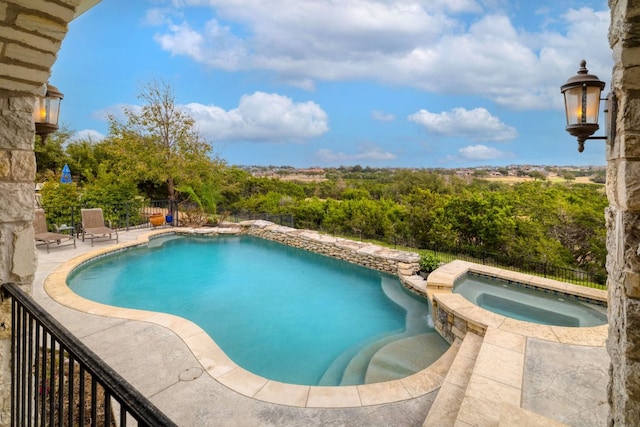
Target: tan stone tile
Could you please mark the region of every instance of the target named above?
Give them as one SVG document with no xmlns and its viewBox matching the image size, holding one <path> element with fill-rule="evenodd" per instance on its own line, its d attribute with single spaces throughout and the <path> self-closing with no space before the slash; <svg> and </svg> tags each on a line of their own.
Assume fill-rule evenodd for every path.
<svg viewBox="0 0 640 427">
<path fill-rule="evenodd" d="M 354 386 L 328 387 L 319 387 L 310 387 L 308 400 L 307 401 L 307 407 L 327 408 L 342 407 L 358 407 L 362 406 L 356 385 Z"/>
<path fill-rule="evenodd" d="M 307 402 L 310 387 L 308 386 L 281 383 L 276 381 L 269 381 L 253 396 L 257 399 L 264 401 L 283 405 L 299 407 L 305 407 Z"/>
<path fill-rule="evenodd" d="M 431 392 L 441 387 L 444 381 L 444 377 L 429 371 L 429 369 L 425 369 L 425 370 L 400 380 L 412 397 L 418 397 Z"/>
<path fill-rule="evenodd" d="M 216 378 L 219 382 L 225 385 L 235 391 L 249 397 L 253 397 L 260 389 L 264 387 L 268 380 L 238 367 Z"/>
<path fill-rule="evenodd" d="M 499 403 L 505 402 L 514 405 L 520 406 L 521 398 L 521 390 L 510 386 L 503 383 L 474 373 L 471 378 L 467 387 L 465 396 L 476 398 Z"/>
<path fill-rule="evenodd" d="M 185 339 L 191 336 L 197 335 L 203 332 L 202 328 L 190 321 L 181 317 L 164 313 L 154 313 L 146 320 L 170 329 L 183 339 Z"/>
<path fill-rule="evenodd" d="M 517 352 L 490 344 L 484 343 L 476 361 L 473 373 L 499 382 L 514 388 L 522 389 L 522 380 L 524 368 L 524 353 Z"/>
<path fill-rule="evenodd" d="M 550 327 L 561 343 L 569 344 L 604 347 L 605 346 L 608 334 L 608 324 L 596 327 L 580 327 L 576 328 L 568 327 Z"/>
<path fill-rule="evenodd" d="M 213 378 L 217 378 L 239 367 L 224 353 L 224 352 L 206 333 L 203 332 L 185 339 L 184 341 L 198 361 L 203 367 Z"/>
<path fill-rule="evenodd" d="M 499 427 L 511 427 L 515 426 L 524 427 L 561 427 L 567 425 L 554 420 L 516 406 L 507 404 L 503 404 L 500 415 Z"/>
<path fill-rule="evenodd" d="M 438 302 L 438 304 L 445 308 L 449 311 L 454 311 L 462 309 L 467 308 L 475 307 L 475 305 L 458 294 L 442 293 L 434 295 L 434 299 Z"/>
<path fill-rule="evenodd" d="M 456 357 L 461 345 L 460 340 L 456 340 L 444 354 L 440 356 L 437 360 L 425 369 L 432 374 L 444 378 L 450 368 Z M 420 373 L 415 374 L 419 375 Z"/>
<path fill-rule="evenodd" d="M 550 326 L 522 321 L 510 318 L 506 318 L 504 322 L 500 326 L 501 330 L 514 333 L 549 341 L 558 342 L 558 337 L 555 335 Z"/>
<path fill-rule="evenodd" d="M 400 380 L 377 383 L 361 385 L 357 386 L 358 391 L 362 405 L 373 405 L 394 402 L 411 399 L 412 397 Z"/>
<path fill-rule="evenodd" d="M 485 327 L 500 327 L 505 320 L 505 316 L 499 315 L 484 309 L 469 302 L 469 306 L 457 308 L 455 311 L 458 316 L 473 323 L 481 325 Z"/>
<path fill-rule="evenodd" d="M 470 358 L 459 355 L 452 365 L 445 379 L 445 383 L 450 383 L 459 387 L 465 388 L 469 381 L 476 362 L 476 358 Z"/>
<path fill-rule="evenodd" d="M 464 398 L 459 410 L 457 420 L 455 425 L 459 425 L 459 421 L 468 425 L 479 427 L 493 427 L 498 425 L 500 417 L 501 403 L 495 402 L 480 398 L 472 397 L 468 395 L 464 397 Z"/>
<path fill-rule="evenodd" d="M 459 351 L 463 356 L 468 357 L 475 359 L 481 347 L 484 340 L 482 336 L 472 333 L 466 335 L 462 343 Z"/>
<path fill-rule="evenodd" d="M 454 424 L 454 427 L 475 427 L 475 425 L 471 424 L 465 422 L 460 420 L 461 419 L 456 419 Z M 424 427 L 431 427 L 429 426 L 425 424 Z"/>
<path fill-rule="evenodd" d="M 520 334 L 515 333 L 496 328 L 488 328 L 484 338 L 484 342 L 498 346 L 507 349 L 523 353 L 525 352 L 526 342 L 526 337 Z"/>
<path fill-rule="evenodd" d="M 445 383 L 440 389 L 423 425 L 426 426 L 450 426 L 454 424 L 465 393 L 465 388 L 454 385 L 450 383 Z"/>
</svg>

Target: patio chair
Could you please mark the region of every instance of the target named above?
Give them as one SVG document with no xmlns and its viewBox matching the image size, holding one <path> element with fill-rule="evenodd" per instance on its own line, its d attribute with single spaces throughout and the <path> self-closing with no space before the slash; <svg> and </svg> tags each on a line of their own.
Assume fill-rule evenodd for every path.
<svg viewBox="0 0 640 427">
<path fill-rule="evenodd" d="M 47 253 L 49 253 L 50 245 L 52 243 L 56 243 L 56 245 L 60 245 L 68 240 L 70 244 L 72 242 L 76 248 L 76 241 L 75 236 L 72 231 L 70 234 L 55 233 L 48 231 L 47 227 L 45 214 L 43 209 L 36 209 L 35 211 L 33 223 L 34 231 L 34 237 L 37 245 L 38 243 L 46 245 Z"/>
<path fill-rule="evenodd" d="M 91 239 L 91 245 L 93 247 L 94 239 L 99 238 L 112 239 L 115 235 L 116 243 L 118 243 L 118 235 L 117 231 L 109 227 L 107 227 L 104 219 L 102 209 L 100 208 L 93 208 L 89 209 L 81 209 L 82 225 L 82 240 L 84 243 L 85 237 Z"/>
</svg>

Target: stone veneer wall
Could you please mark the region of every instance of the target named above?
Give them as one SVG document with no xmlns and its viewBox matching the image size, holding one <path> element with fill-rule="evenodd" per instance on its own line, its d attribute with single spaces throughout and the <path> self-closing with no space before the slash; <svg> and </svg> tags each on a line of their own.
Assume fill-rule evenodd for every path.
<svg viewBox="0 0 640 427">
<path fill-rule="evenodd" d="M 612 80 L 612 87 L 618 98 L 617 130 L 614 140 L 607 144 L 607 196 L 610 204 L 605 213 L 607 227 L 607 260 L 609 303 L 609 335 L 607 346 L 611 359 L 609 390 L 610 416 L 608 424 L 618 426 L 640 426 L 640 195 L 640 1 L 610 0 L 611 16 L 609 39 L 613 52 L 614 66 Z"/>
<path fill-rule="evenodd" d="M 34 181 L 36 165 L 33 149 L 34 140 L 32 115 L 33 96 L 0 96 L 0 283 L 14 282 L 20 285 L 27 293 L 31 294 L 31 286 L 36 270 L 36 253 L 34 247 L 34 234 L 32 224 L 34 212 Z M 0 306 L 0 425 L 8 425 L 10 418 L 10 362 L 11 305 L 9 299 L 5 299 Z"/>
<path fill-rule="evenodd" d="M 324 235 L 314 231 L 296 229 L 288 227 L 275 225 L 266 221 L 253 221 L 247 229 L 247 234 L 274 241 L 294 247 L 332 257 L 380 271 L 401 277 L 411 276 L 419 270 L 418 262 L 420 257 L 417 253 L 401 251 L 386 248 L 368 243 L 360 242 Z"/>
<path fill-rule="evenodd" d="M 0 2 L 0 283 L 13 282 L 19 284 L 29 295 L 36 269 L 36 256 L 32 223 L 34 212 L 34 182 L 36 167 L 34 148 L 35 131 L 32 116 L 34 94 L 39 92 L 48 79 L 58 51 L 67 32 L 67 24 L 74 16 L 81 0 L 59 0 L 55 1 L 31 0 L 8 0 Z M 11 320 L 9 299 L 0 304 L 0 426 L 10 425 L 10 367 L 11 359 L 10 346 Z"/>
<path fill-rule="evenodd" d="M 472 319 L 458 316 L 456 310 L 444 306 L 434 299 L 432 302 L 433 308 L 434 328 L 449 344 L 453 344 L 456 338 L 463 340 L 468 332 L 484 337 L 486 333 L 487 326 Z"/>
</svg>

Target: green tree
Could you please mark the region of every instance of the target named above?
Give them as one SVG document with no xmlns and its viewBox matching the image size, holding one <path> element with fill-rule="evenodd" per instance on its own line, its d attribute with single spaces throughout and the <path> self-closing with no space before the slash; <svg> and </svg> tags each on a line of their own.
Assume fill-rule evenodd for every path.
<svg viewBox="0 0 640 427">
<path fill-rule="evenodd" d="M 158 185 L 166 185 L 168 199 L 172 201 L 176 201 L 176 185 L 188 184 L 196 189 L 212 165 L 209 155 L 211 151 L 210 145 L 204 141 L 195 129 L 193 118 L 176 105 L 174 92 L 167 83 L 155 80 L 143 88 L 138 97 L 144 102 L 139 112 L 133 109 L 125 109 L 126 122 L 121 122 L 113 116 L 109 116 L 110 132 L 108 140 L 114 168 L 123 176 L 128 176 L 132 182 L 149 181 Z"/>
<path fill-rule="evenodd" d="M 75 183 L 69 183 L 63 184 L 58 180 L 52 179 L 44 183 L 39 194 L 39 204 L 45 211 L 47 218 L 47 222 L 50 227 L 54 224 L 58 225 L 65 224 L 80 224 L 80 213 L 78 209 L 80 201 L 80 191 Z"/>
<path fill-rule="evenodd" d="M 68 143 L 66 147 L 67 161 L 70 169 L 74 177 L 77 177 L 79 182 L 82 183 L 89 181 L 97 176 L 99 168 L 102 163 L 109 163 L 109 156 L 106 149 L 105 143 L 98 141 L 94 141 L 90 139 L 82 139 Z"/>
<path fill-rule="evenodd" d="M 69 161 L 65 152 L 64 146 L 68 141 L 72 133 L 66 126 L 61 126 L 59 130 L 51 134 L 47 139 L 46 143 L 43 143 L 41 138 L 37 137 L 34 145 L 34 149 L 36 160 L 36 180 L 40 181 L 48 179 L 60 179 L 64 164 Z"/>
</svg>

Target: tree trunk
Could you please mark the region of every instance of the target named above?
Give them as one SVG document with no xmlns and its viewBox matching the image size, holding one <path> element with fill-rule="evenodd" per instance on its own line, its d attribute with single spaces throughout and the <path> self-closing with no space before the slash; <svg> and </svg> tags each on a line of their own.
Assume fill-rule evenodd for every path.
<svg viewBox="0 0 640 427">
<path fill-rule="evenodd" d="M 175 188 L 174 181 L 172 177 L 169 177 L 167 181 L 168 194 L 169 202 L 169 214 L 173 214 L 172 210 L 175 202 Z"/>
</svg>

